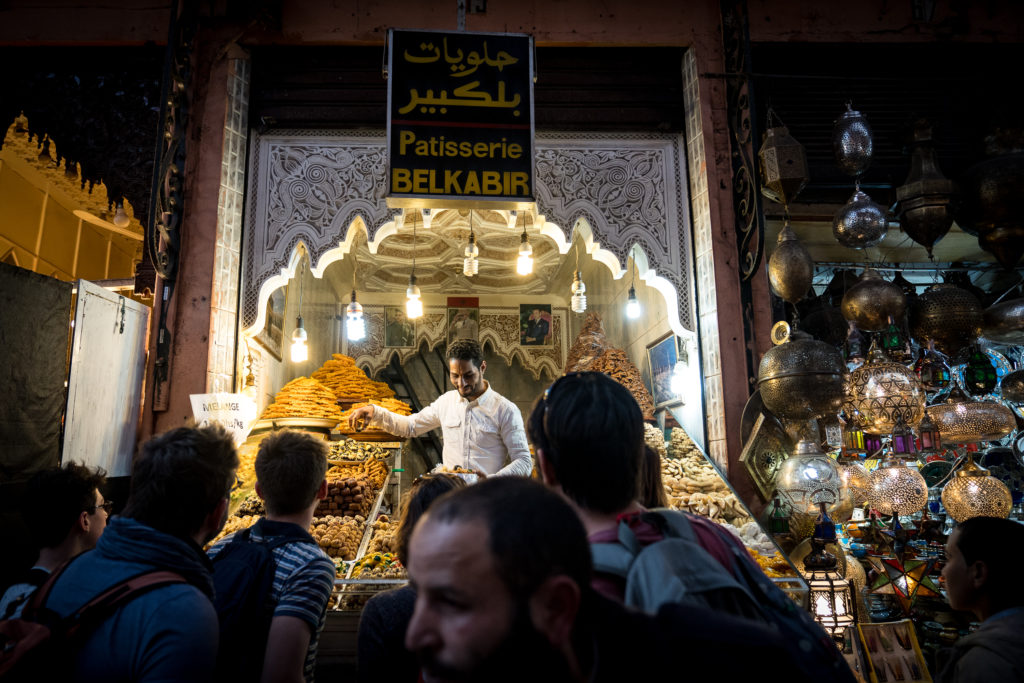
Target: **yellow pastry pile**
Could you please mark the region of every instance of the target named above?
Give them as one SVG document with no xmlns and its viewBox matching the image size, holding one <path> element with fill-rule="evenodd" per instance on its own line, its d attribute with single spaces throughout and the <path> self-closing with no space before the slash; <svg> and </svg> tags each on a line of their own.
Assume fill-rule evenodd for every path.
<svg viewBox="0 0 1024 683">
<path fill-rule="evenodd" d="M 357 367 L 353 358 L 340 354 L 332 354 L 332 359 L 325 362 L 312 376 L 333 392 L 337 400 L 346 403 L 389 398 L 394 396 L 394 391 L 384 382 L 376 382 L 367 377 L 364 371 Z"/>
<path fill-rule="evenodd" d="M 274 402 L 264 411 L 262 419 L 294 417 L 330 419 L 340 422 L 342 414 L 332 391 L 316 380 L 302 376 L 295 379 L 285 385 L 277 394 Z"/>
</svg>

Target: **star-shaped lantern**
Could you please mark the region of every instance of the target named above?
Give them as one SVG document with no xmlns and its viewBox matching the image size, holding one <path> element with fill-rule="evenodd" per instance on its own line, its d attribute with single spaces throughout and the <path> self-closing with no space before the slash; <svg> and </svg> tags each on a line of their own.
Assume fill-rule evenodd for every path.
<svg viewBox="0 0 1024 683">
<path fill-rule="evenodd" d="M 921 560 L 917 559 L 905 559 L 894 557 L 867 557 L 877 573 L 877 577 L 870 586 L 870 593 L 891 594 L 895 596 L 905 614 L 909 614 L 918 596 L 935 597 L 940 595 L 939 588 L 929 576 L 937 563 L 936 559 Z"/>
</svg>

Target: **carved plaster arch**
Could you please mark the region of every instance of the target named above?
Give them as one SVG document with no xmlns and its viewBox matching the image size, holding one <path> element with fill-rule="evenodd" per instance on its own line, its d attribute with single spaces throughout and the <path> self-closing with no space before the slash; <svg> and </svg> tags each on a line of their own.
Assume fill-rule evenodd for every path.
<svg viewBox="0 0 1024 683">
<path fill-rule="evenodd" d="M 579 233 L 588 254 L 607 266 L 616 280 L 624 275 L 630 251 L 643 255 L 636 259 L 638 275 L 662 294 L 668 303 L 670 327 L 678 334 L 693 328 L 693 313 L 688 205 L 681 136 L 649 133 L 626 134 L 537 134 L 537 204 L 533 224 L 539 233 L 551 239 L 563 255 L 570 250 L 575 232 Z M 383 136 L 374 132 L 293 131 L 253 137 L 250 174 L 241 327 L 248 335 L 262 329 L 269 294 L 293 277 L 299 243 L 309 252 L 312 273 L 321 278 L 328 265 L 350 254 L 358 228 L 365 230 L 371 254 L 376 254 L 385 238 L 397 234 L 407 219 L 404 211 L 388 209 L 383 197 L 386 165 Z M 424 228 L 445 209 L 422 213 Z M 503 211 L 506 221 L 512 212 Z"/>
</svg>

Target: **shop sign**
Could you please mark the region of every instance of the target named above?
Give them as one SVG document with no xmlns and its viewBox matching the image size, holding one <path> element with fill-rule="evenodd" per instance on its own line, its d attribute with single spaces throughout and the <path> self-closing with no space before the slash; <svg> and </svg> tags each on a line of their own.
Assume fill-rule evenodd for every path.
<svg viewBox="0 0 1024 683">
<path fill-rule="evenodd" d="M 388 186 L 388 206 L 395 207 L 428 208 L 440 205 L 498 209 L 527 209 L 534 201 L 533 43 L 530 35 L 390 30 L 388 46 Z"/>
</svg>

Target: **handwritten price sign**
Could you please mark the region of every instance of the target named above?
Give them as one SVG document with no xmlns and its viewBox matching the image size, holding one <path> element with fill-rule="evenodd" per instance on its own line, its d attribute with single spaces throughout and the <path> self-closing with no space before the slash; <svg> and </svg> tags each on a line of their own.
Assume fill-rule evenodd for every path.
<svg viewBox="0 0 1024 683">
<path fill-rule="evenodd" d="M 201 426 L 214 423 L 218 423 L 233 434 L 236 446 L 244 443 L 257 416 L 257 406 L 252 399 L 244 395 L 224 392 L 220 393 L 189 395 L 195 420 Z"/>
<path fill-rule="evenodd" d="M 513 34 L 453 33 L 393 30 L 389 34 L 389 100 L 388 147 L 390 164 L 388 204 L 393 207 L 428 207 L 435 200 L 454 201 L 473 208 L 526 209 L 533 201 L 534 162 L 533 79 L 533 49 L 531 36 Z"/>
</svg>

